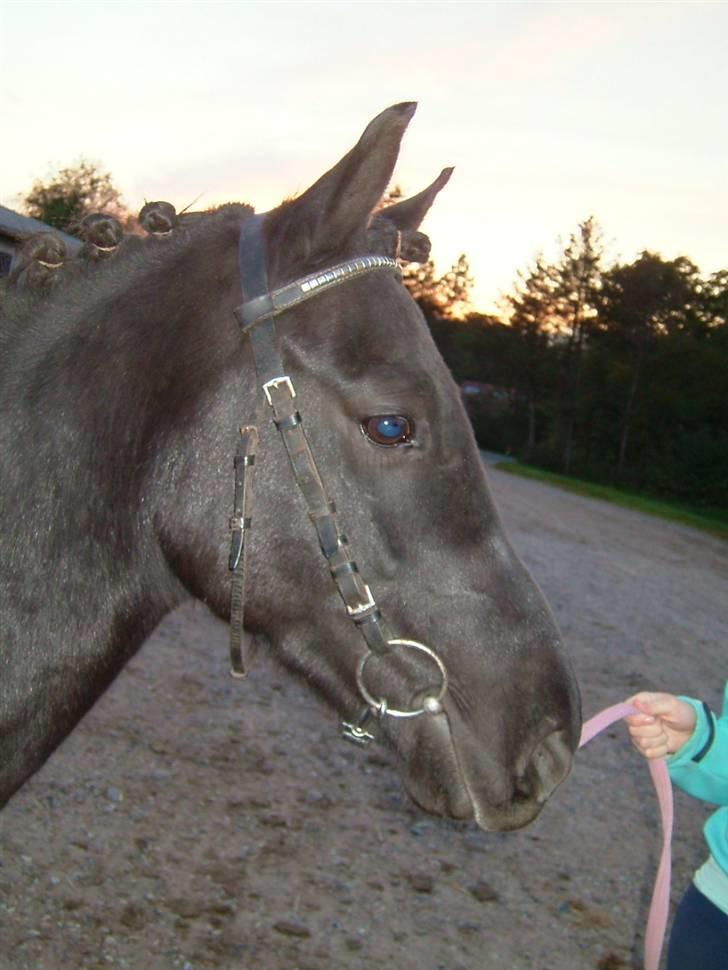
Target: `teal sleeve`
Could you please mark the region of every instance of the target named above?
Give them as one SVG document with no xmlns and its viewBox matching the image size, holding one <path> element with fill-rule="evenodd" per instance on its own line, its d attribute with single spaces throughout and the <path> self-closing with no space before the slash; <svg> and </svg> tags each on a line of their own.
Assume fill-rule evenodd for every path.
<svg viewBox="0 0 728 970">
<path fill-rule="evenodd" d="M 689 697 L 680 698 L 693 706 L 697 719 L 695 728 L 690 738 L 677 753 L 667 759 L 670 777 L 677 786 L 696 798 L 721 806 L 728 806 L 728 682 L 725 687 L 722 713 L 719 719 L 701 702 Z"/>
</svg>

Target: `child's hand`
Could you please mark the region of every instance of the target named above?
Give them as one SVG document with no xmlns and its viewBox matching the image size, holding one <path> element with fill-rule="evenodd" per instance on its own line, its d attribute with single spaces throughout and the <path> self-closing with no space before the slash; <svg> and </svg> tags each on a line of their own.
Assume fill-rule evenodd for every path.
<svg viewBox="0 0 728 970">
<path fill-rule="evenodd" d="M 659 758 L 677 752 L 690 737 L 695 727 L 696 717 L 694 707 L 670 694 L 643 692 L 632 696 L 627 702 L 634 705 L 641 713 L 625 717 L 632 742 L 638 751 L 649 759 Z"/>
</svg>

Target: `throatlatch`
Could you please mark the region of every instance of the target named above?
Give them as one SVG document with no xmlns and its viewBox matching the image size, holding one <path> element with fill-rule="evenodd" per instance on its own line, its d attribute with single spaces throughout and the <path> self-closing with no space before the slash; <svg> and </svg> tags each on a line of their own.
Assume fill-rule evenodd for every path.
<svg viewBox="0 0 728 970">
<path fill-rule="evenodd" d="M 386 716 L 405 718 L 442 711 L 441 701 L 447 689 L 447 670 L 435 650 L 417 641 L 394 637 L 349 551 L 347 538 L 339 528 L 335 506 L 328 496 L 306 435 L 300 413 L 296 407 L 296 392 L 290 376 L 286 372 L 279 352 L 274 317 L 293 306 L 348 280 L 378 270 L 399 272 L 396 260 L 381 255 L 364 255 L 308 276 L 269 292 L 265 262 L 265 245 L 262 233 L 262 216 L 251 216 L 242 223 L 240 239 L 241 284 L 246 301 L 234 312 L 244 333 L 250 338 L 258 380 L 288 454 L 294 477 L 306 503 L 308 514 L 316 530 L 320 547 L 348 614 L 368 645 L 355 670 L 358 689 L 367 706 L 358 722 L 342 724 L 342 736 L 361 745 L 374 739 L 367 726 L 372 718 Z M 396 648 L 410 648 L 426 654 L 437 666 L 441 680 L 440 689 L 427 696 L 420 707 L 409 710 L 391 709 L 385 699 L 372 696 L 364 683 L 365 666 L 373 653 L 382 655 Z M 230 521 L 232 532 L 230 566 L 233 573 L 231 604 L 231 673 L 243 677 L 242 651 L 243 591 L 245 564 L 245 536 L 251 525 L 251 494 L 249 484 L 258 436 L 254 428 L 241 429 L 241 441 L 236 459 L 235 513 Z"/>
</svg>

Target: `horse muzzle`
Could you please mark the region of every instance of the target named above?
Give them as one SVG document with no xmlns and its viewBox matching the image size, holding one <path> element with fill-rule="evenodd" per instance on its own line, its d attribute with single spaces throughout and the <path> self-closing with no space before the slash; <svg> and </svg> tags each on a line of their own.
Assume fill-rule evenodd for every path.
<svg viewBox="0 0 728 970">
<path fill-rule="evenodd" d="M 506 754 L 503 738 L 498 744 L 478 741 L 457 711 L 446 702 L 439 713 L 427 714 L 410 724 L 395 727 L 396 739 L 388 732 L 401 759 L 401 771 L 405 787 L 412 800 L 428 813 L 465 821 L 473 820 L 485 831 L 506 831 L 522 828 L 534 820 L 555 790 L 569 774 L 576 743 L 573 726 L 557 727 L 551 718 L 547 718 L 518 745 L 515 756 Z"/>
</svg>

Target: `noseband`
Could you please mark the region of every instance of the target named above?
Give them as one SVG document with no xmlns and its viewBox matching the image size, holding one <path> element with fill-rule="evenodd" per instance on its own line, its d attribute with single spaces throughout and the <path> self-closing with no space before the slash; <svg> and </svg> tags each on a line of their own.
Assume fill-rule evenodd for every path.
<svg viewBox="0 0 728 970">
<path fill-rule="evenodd" d="M 348 540 L 338 526 L 335 506 L 328 496 L 304 430 L 301 414 L 295 407 L 296 392 L 290 375 L 286 371 L 278 347 L 274 317 L 298 304 L 351 279 L 379 270 L 399 272 L 396 260 L 376 254 L 358 257 L 269 291 L 261 216 L 250 216 L 240 227 L 240 272 L 244 302 L 234 311 L 242 330 L 250 339 L 258 380 L 288 454 L 295 480 L 317 534 L 319 544 L 350 619 L 361 633 L 368 647 L 356 666 L 356 684 L 366 706 L 358 722 L 342 724 L 342 737 L 359 744 L 368 744 L 374 736 L 367 728 L 372 718 L 407 718 L 440 713 L 448 682 L 447 671 L 439 655 L 430 647 L 417 641 L 393 636 L 370 590 L 349 553 Z M 245 570 L 245 538 L 252 525 L 252 481 L 258 437 L 255 426 L 242 427 L 235 462 L 234 513 L 230 520 L 231 540 L 229 567 L 232 573 L 230 654 L 232 676 L 245 677 L 242 652 Z M 426 695 L 420 706 L 410 709 L 391 708 L 385 698 L 373 696 L 365 684 L 365 670 L 373 654 L 381 656 L 403 648 L 426 654 L 438 666 L 440 689 Z"/>
</svg>

